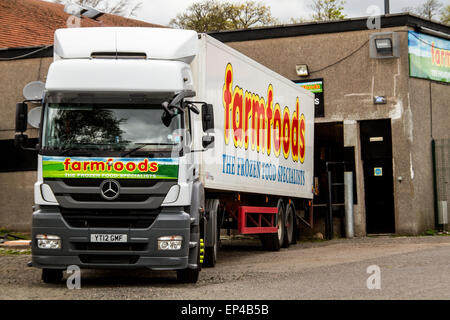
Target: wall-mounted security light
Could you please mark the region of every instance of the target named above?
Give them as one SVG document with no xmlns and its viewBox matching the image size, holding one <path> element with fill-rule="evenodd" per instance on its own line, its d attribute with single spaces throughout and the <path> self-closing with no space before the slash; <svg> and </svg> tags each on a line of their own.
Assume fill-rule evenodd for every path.
<svg viewBox="0 0 450 320">
<path fill-rule="evenodd" d="M 381 59 L 386 58 L 390 58 L 399 57 L 399 42 L 398 33 L 394 32 L 384 32 L 382 33 L 372 33 L 370 36 L 370 58 Z"/>
<path fill-rule="evenodd" d="M 378 39 L 375 39 L 375 45 L 377 52 L 385 54 L 388 54 L 392 55 L 392 51 L 393 49 L 392 44 L 392 40 L 389 38 L 382 38 Z"/>
<path fill-rule="evenodd" d="M 297 76 L 301 77 L 305 77 L 309 76 L 308 66 L 305 64 L 297 64 L 296 67 L 296 72 Z"/>
</svg>

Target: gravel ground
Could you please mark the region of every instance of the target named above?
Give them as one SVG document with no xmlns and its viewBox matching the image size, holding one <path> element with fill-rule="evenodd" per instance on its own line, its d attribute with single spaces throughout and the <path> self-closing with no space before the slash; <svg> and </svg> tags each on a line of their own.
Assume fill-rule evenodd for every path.
<svg viewBox="0 0 450 320">
<path fill-rule="evenodd" d="M 29 255 L 12 255 L 0 256 L 0 299 L 215 299 L 450 299 L 450 236 L 435 236 L 433 237 L 392 237 L 345 239 L 320 242 L 304 242 L 278 252 L 266 252 L 261 249 L 258 242 L 246 241 L 226 241 L 219 253 L 219 261 L 215 268 L 202 270 L 199 281 L 196 285 L 177 284 L 175 272 L 130 271 L 112 270 L 82 270 L 81 290 L 68 290 L 63 282 L 59 285 L 48 285 L 41 282 L 39 269 L 26 267 L 26 263 L 31 259 Z M 381 272 L 381 290 L 368 290 L 366 284 L 368 276 L 367 267 L 371 265 L 379 265 Z"/>
</svg>

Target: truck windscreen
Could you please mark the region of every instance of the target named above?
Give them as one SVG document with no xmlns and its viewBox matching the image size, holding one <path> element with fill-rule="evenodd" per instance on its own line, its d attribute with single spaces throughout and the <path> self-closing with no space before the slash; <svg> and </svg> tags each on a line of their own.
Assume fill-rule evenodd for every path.
<svg viewBox="0 0 450 320">
<path fill-rule="evenodd" d="M 169 151 L 181 143 L 182 135 L 182 114 L 175 114 L 168 126 L 162 123 L 161 117 L 164 111 L 160 105 L 112 104 L 66 103 L 48 103 L 45 107 L 42 138 L 42 150 L 65 152 L 76 150 L 82 150 L 87 152 L 106 151 L 117 153 L 121 155 L 130 154 L 136 151 Z"/>
</svg>

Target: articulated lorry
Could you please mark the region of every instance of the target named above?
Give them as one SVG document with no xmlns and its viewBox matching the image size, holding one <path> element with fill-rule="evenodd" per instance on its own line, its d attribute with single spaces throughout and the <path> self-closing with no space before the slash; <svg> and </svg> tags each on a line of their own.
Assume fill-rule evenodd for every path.
<svg viewBox="0 0 450 320">
<path fill-rule="evenodd" d="M 221 230 L 230 234 L 259 235 L 263 248 L 276 251 L 295 242 L 297 217 L 311 205 L 313 180 L 314 102 L 313 94 L 244 55 L 205 34 L 199 34 L 193 31 L 156 28 L 73 28 L 56 30 L 54 40 L 54 62 L 50 65 L 45 84 L 32 83 L 24 92 L 32 92 L 31 97 L 16 106 L 16 144 L 27 146 L 27 122 L 39 128 L 37 180 L 34 187 L 35 204 L 32 219 L 32 267 L 42 268 L 42 280 L 49 283 L 61 281 L 65 269 L 73 264 L 81 268 L 147 268 L 153 270 L 176 270 L 179 282 L 196 283 L 202 266 L 213 267 L 216 262 Z M 30 110 L 31 103 L 42 105 Z"/>
</svg>

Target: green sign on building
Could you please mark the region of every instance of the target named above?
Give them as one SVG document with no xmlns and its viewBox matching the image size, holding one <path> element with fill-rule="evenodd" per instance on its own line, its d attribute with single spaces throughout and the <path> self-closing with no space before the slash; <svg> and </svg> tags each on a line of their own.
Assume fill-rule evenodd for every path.
<svg viewBox="0 0 450 320">
<path fill-rule="evenodd" d="M 410 76 L 449 83 L 450 81 L 450 41 L 440 38 L 412 31 L 408 31 L 409 70 Z"/>
</svg>

